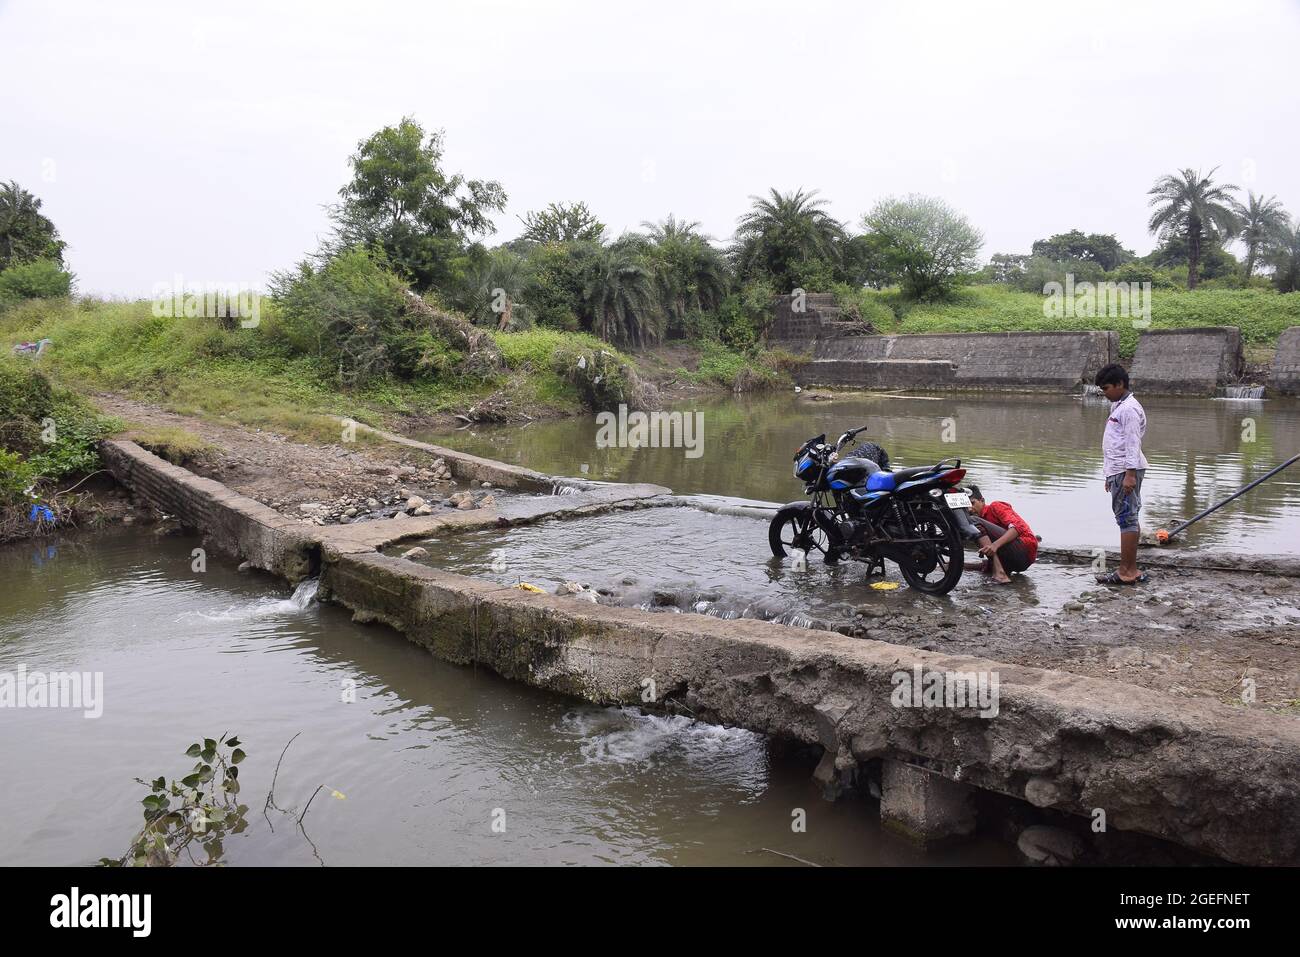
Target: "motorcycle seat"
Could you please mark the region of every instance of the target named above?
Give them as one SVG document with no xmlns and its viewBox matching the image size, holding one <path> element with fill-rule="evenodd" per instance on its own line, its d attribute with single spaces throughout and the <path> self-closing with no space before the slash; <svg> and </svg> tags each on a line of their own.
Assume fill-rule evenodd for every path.
<svg viewBox="0 0 1300 957">
<path fill-rule="evenodd" d="M 935 473 L 939 470 L 939 466 L 922 466 L 892 470 L 896 482 L 906 481 L 923 475 Z"/>
</svg>

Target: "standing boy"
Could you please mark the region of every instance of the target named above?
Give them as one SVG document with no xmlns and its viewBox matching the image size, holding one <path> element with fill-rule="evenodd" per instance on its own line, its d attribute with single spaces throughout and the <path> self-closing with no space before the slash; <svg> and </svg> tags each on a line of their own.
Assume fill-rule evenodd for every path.
<svg viewBox="0 0 1300 957">
<path fill-rule="evenodd" d="M 1140 531 L 1139 516 L 1141 505 L 1140 493 L 1144 474 L 1148 464 L 1140 446 L 1148 425 L 1144 409 L 1129 390 L 1129 377 L 1125 369 L 1117 364 L 1109 364 L 1098 372 L 1095 382 L 1107 399 L 1112 403 L 1103 438 L 1103 470 L 1106 491 L 1111 495 L 1112 509 L 1120 531 L 1120 564 L 1116 570 L 1097 578 L 1100 584 L 1129 585 L 1146 582 L 1149 577 L 1138 569 L 1136 558 Z"/>
</svg>

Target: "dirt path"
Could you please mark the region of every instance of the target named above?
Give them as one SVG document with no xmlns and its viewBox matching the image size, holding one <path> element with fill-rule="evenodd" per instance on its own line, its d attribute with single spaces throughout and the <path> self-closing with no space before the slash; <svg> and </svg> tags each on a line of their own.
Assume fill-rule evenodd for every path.
<svg viewBox="0 0 1300 957">
<path fill-rule="evenodd" d="M 439 503 L 459 490 L 456 482 L 441 478 L 435 460 L 417 450 L 375 440 L 358 431 L 356 442 L 344 442 L 342 426 L 339 445 L 313 445 L 292 441 L 273 433 L 182 415 L 118 395 L 98 394 L 91 397 L 99 408 L 128 422 L 123 438 L 140 438 L 155 429 L 182 429 L 200 438 L 209 448 L 179 463 L 195 473 L 214 480 L 305 523 L 360 520 L 369 514 L 386 515 L 415 495 Z"/>
</svg>

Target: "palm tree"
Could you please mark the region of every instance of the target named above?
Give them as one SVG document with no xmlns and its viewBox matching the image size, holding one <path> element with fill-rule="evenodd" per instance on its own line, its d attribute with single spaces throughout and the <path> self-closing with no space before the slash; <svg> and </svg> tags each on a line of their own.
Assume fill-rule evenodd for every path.
<svg viewBox="0 0 1300 957">
<path fill-rule="evenodd" d="M 1300 289 L 1300 219 L 1293 223 L 1289 222 L 1277 237 L 1270 256 L 1270 263 L 1274 271 L 1273 279 L 1275 287 L 1281 293 L 1295 292 Z"/>
<path fill-rule="evenodd" d="M 62 254 L 67 245 L 60 240 L 54 224 L 40 212 L 42 201 L 14 181 L 0 184 L 0 269 L 42 258 L 50 259 L 62 265 Z"/>
<path fill-rule="evenodd" d="M 627 245 L 597 248 L 584 265 L 581 298 L 582 306 L 593 332 L 609 341 L 638 347 L 658 341 L 662 336 L 662 314 L 655 309 L 655 299 L 651 274 Z"/>
<path fill-rule="evenodd" d="M 1246 206 L 1237 206 L 1236 211 L 1242 225 L 1240 238 L 1246 247 L 1245 278 L 1250 279 L 1257 259 L 1261 253 L 1266 253 L 1278 239 L 1279 235 L 1288 230 L 1288 217 L 1276 196 L 1265 198 L 1248 191 L 1248 202 Z"/>
<path fill-rule="evenodd" d="M 770 278 L 779 289 L 789 289 L 795 285 L 795 270 L 802 263 L 818 260 L 831 264 L 839 263 L 842 243 L 847 239 L 844 226 L 825 211 L 826 200 L 816 199 L 816 191 L 806 192 L 800 189 L 786 195 L 773 188 L 765 199 L 752 195 L 753 205 L 738 221 L 731 252 L 738 274 L 745 278 Z"/>
<path fill-rule="evenodd" d="M 1226 241 L 1239 231 L 1239 223 L 1235 209 L 1240 207 L 1231 194 L 1237 190 L 1236 186 L 1215 184 L 1212 178 L 1218 167 L 1203 177 L 1197 170 L 1183 169 L 1176 175 L 1168 174 L 1159 178 L 1149 192 L 1149 205 L 1156 208 L 1149 221 L 1149 231 L 1163 239 L 1182 237 L 1188 244 L 1188 289 L 1196 288 L 1202 250 L 1207 243 Z"/>
<path fill-rule="evenodd" d="M 673 241 L 681 241 L 697 238 L 710 242 L 711 238 L 699 232 L 700 222 L 679 221 L 670 213 L 666 218 L 658 223 L 644 221 L 640 224 L 647 230 L 648 237 L 652 243 L 659 245 Z"/>
<path fill-rule="evenodd" d="M 507 247 L 503 246 L 491 250 L 475 263 L 466 279 L 448 297 L 450 303 L 477 323 L 482 322 L 494 324 L 501 330 L 506 330 L 515 322 L 528 323 L 527 308 L 519 300 L 527 280 L 526 264 L 523 258 Z"/>
<path fill-rule="evenodd" d="M 656 295 L 668 321 L 669 329 L 685 333 L 688 315 L 694 311 L 703 312 L 715 310 L 727 293 L 728 279 L 723 257 L 711 244 L 708 237 L 698 232 L 699 223 L 678 221 L 670 215 L 660 223 L 642 222 L 648 233 L 644 240 L 644 255 L 652 270 Z"/>
</svg>

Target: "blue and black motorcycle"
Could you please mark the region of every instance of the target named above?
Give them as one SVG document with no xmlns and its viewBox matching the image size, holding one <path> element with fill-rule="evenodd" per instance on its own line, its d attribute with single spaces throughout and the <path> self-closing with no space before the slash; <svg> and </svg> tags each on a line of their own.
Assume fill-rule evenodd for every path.
<svg viewBox="0 0 1300 957">
<path fill-rule="evenodd" d="M 959 459 L 947 459 L 934 465 L 890 470 L 886 453 L 872 442 L 843 457 L 840 452 L 867 427 L 844 433 L 832 447 L 823 434 L 807 441 L 795 452 L 794 476 L 803 481 L 811 501 L 794 502 L 780 508 L 770 524 L 769 541 L 774 556 L 783 557 L 798 549 L 810 557 L 819 552 L 829 565 L 848 559 L 868 562 L 869 574 L 883 573 L 885 559 L 895 562 L 910 587 L 929 594 L 946 594 L 958 584 L 964 568 L 963 539 L 968 534 L 970 498 L 955 488 L 965 475 Z"/>
</svg>

